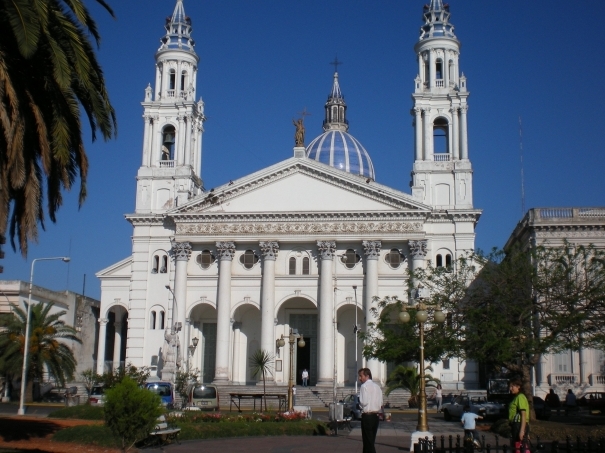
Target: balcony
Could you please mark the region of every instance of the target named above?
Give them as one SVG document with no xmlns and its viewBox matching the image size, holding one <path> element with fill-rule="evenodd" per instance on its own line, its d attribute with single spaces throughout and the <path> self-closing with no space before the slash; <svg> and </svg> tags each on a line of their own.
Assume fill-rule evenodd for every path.
<svg viewBox="0 0 605 453">
<path fill-rule="evenodd" d="M 445 84 L 444 79 L 436 79 L 435 81 L 435 85 L 437 88 L 441 88 L 445 87 Z"/>
<path fill-rule="evenodd" d="M 175 161 L 173 160 L 160 160 L 162 161 L 158 161 L 158 166 L 161 168 L 174 168 L 175 166 Z"/>
<path fill-rule="evenodd" d="M 444 162 L 452 160 L 450 154 L 444 153 L 437 153 L 439 154 L 434 154 L 433 157 L 435 162 Z"/>
<path fill-rule="evenodd" d="M 590 385 L 593 386 L 598 385 L 602 386 L 605 385 L 605 375 L 597 374 L 591 374 L 590 377 Z"/>
<path fill-rule="evenodd" d="M 559 386 L 572 385 L 576 384 L 580 382 L 579 375 L 573 374 L 549 374 L 549 386 Z"/>
</svg>

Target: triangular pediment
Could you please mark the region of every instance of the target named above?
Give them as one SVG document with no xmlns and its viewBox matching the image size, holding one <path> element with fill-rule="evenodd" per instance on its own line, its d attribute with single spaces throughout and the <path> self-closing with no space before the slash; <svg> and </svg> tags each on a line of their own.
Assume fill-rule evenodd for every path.
<svg viewBox="0 0 605 453">
<path fill-rule="evenodd" d="M 391 211 L 396 212 L 406 211 L 417 214 L 430 212 L 431 208 L 413 199 L 410 195 L 355 175 L 349 174 L 313 160 L 292 158 L 235 181 L 228 183 L 202 195 L 165 214 L 176 219 L 182 216 L 218 213 L 244 213 L 252 215 L 256 213 L 288 213 L 383 212 Z"/>
<path fill-rule="evenodd" d="M 101 279 L 110 277 L 115 278 L 125 278 L 130 279 L 132 272 L 132 257 L 130 256 L 94 274 Z"/>
</svg>

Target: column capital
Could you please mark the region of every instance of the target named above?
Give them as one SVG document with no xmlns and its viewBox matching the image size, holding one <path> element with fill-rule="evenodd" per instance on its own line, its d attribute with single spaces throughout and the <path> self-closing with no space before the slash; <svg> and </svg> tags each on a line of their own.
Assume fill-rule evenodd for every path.
<svg viewBox="0 0 605 453">
<path fill-rule="evenodd" d="M 466 114 L 468 111 L 468 107 L 469 109 L 468 105 L 465 104 L 465 105 L 460 106 L 460 109 L 461 113 Z"/>
<path fill-rule="evenodd" d="M 413 258 L 416 259 L 423 259 L 426 257 L 428 249 L 428 240 L 409 240 L 409 248 Z"/>
<path fill-rule="evenodd" d="M 170 251 L 171 255 L 175 261 L 188 261 L 191 255 L 192 247 L 190 242 L 177 242 L 173 240 L 171 242 L 172 247 Z"/>
<path fill-rule="evenodd" d="M 336 249 L 336 245 L 335 241 L 317 241 L 318 250 L 320 254 L 322 259 L 331 260 L 333 259 Z"/>
<path fill-rule="evenodd" d="M 454 115 L 458 113 L 459 107 L 457 106 L 451 106 L 449 110 L 451 114 L 452 113 Z"/>
<path fill-rule="evenodd" d="M 219 257 L 219 260 L 226 260 L 230 261 L 233 259 L 235 252 L 235 242 L 216 242 L 216 246 Z"/>
<path fill-rule="evenodd" d="M 371 260 L 375 260 L 379 259 L 380 255 L 381 247 L 381 241 L 363 241 L 362 243 L 366 257 L 366 259 Z"/>
<path fill-rule="evenodd" d="M 99 318 L 98 321 L 101 326 L 106 326 L 108 324 L 109 320 L 108 318 Z"/>
<path fill-rule="evenodd" d="M 420 116 L 422 113 L 423 109 L 420 107 L 414 107 L 412 110 L 416 116 Z"/>
<path fill-rule="evenodd" d="M 276 260 L 279 250 L 279 243 L 276 241 L 260 241 L 259 246 L 263 255 L 263 260 Z"/>
</svg>

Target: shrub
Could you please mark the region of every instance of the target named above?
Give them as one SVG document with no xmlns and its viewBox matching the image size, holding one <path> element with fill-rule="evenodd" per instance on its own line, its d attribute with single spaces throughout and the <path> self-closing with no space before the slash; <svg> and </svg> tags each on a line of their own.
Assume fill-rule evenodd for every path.
<svg viewBox="0 0 605 453">
<path fill-rule="evenodd" d="M 59 409 L 50 413 L 49 417 L 53 418 L 72 419 L 95 420 L 104 420 L 104 415 L 103 408 L 98 406 L 82 405 L 78 405 L 80 406 L 75 406 Z"/>
<path fill-rule="evenodd" d="M 119 441 L 119 445 L 123 452 L 129 449 L 138 441 L 146 438 L 155 425 L 158 417 L 162 412 L 159 396 L 139 387 L 135 381 L 126 376 L 123 380 L 112 389 L 108 389 L 105 394 L 105 402 L 104 409 L 106 425 Z"/>
</svg>

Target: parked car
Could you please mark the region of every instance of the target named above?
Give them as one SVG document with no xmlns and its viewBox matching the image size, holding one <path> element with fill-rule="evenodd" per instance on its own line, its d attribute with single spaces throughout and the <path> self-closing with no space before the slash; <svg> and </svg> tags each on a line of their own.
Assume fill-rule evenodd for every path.
<svg viewBox="0 0 605 453">
<path fill-rule="evenodd" d="M 442 411 L 444 414 L 444 419 L 447 421 L 454 419 L 459 421 L 467 404 L 470 408 L 471 412 L 481 416 L 485 419 L 497 419 L 504 415 L 507 407 L 503 404 L 495 402 L 489 402 L 485 394 L 464 393 L 455 397 L 452 402 L 447 403 L 442 406 Z"/>
<path fill-rule="evenodd" d="M 168 382 L 148 382 L 143 387 L 159 395 L 163 406 L 170 407 L 174 404 L 174 392 L 173 385 Z"/>
<path fill-rule="evenodd" d="M 546 420 L 550 419 L 551 413 L 551 407 L 548 406 L 542 398 L 535 396 L 533 398 L 533 405 L 535 412 L 537 420 Z"/>
<path fill-rule="evenodd" d="M 589 392 L 581 396 L 577 401 L 578 405 L 588 407 L 589 410 L 605 410 L 605 392 Z"/>
<path fill-rule="evenodd" d="M 218 388 L 214 385 L 208 384 L 197 384 L 188 388 L 188 404 L 186 409 L 191 410 L 209 410 L 218 411 L 220 405 Z"/>
<path fill-rule="evenodd" d="M 101 385 L 94 385 L 91 390 L 88 401 L 91 406 L 103 406 L 105 397 L 104 392 L 104 387 Z"/>
<path fill-rule="evenodd" d="M 359 394 L 350 394 L 340 401 L 343 405 L 343 417 L 351 417 L 352 420 L 361 419 L 361 406 L 359 403 Z M 380 421 L 384 421 L 385 417 L 384 410 L 382 407 L 378 414 Z"/>
</svg>

